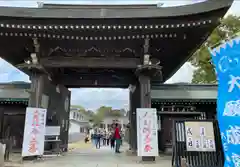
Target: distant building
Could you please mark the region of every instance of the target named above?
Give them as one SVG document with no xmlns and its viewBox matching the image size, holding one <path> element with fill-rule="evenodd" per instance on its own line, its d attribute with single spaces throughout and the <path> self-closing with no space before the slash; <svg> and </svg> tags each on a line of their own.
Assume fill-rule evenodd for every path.
<svg viewBox="0 0 240 167">
<path fill-rule="evenodd" d="M 129 120 L 128 121 L 128 117 L 127 115 L 123 115 L 121 116 L 105 116 L 105 117 L 100 125 L 100 128 L 102 128 L 106 130 L 107 131 L 111 130 L 113 124 L 116 123 L 120 124 L 120 125 L 122 128 L 123 131 L 125 129 L 127 125 Z"/>
<path fill-rule="evenodd" d="M 69 143 L 74 142 L 79 140 L 84 139 L 85 135 L 88 131 L 88 130 L 91 126 L 91 125 L 88 118 L 85 114 L 81 113 L 78 108 L 71 108 L 70 114 L 69 117 L 70 122 L 69 127 Z"/>
</svg>

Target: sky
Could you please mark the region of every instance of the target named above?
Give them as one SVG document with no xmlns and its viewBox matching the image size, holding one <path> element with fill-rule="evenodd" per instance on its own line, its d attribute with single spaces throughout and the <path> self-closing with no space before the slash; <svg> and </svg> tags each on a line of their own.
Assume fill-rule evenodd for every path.
<svg viewBox="0 0 240 167">
<path fill-rule="evenodd" d="M 71 99 L 71 104 L 80 105 L 87 109 L 94 110 L 94 111 L 98 108 L 103 105 L 110 106 L 116 109 L 124 108 L 124 109 L 128 110 L 129 104 L 129 89 L 113 89 L 95 88 L 89 89 L 83 88 L 81 89 L 71 89 L 72 96 Z M 57 0 L 54 1 L 42 0 L 37 1 L 33 0 L 27 0 L 23 1 L 19 0 L 6 0 L 4 1 L 0 1 L 0 6 L 30 7 L 37 7 L 37 2 L 52 3 L 75 4 L 153 4 L 162 3 L 163 5 L 162 7 L 172 6 L 176 6 L 188 4 L 196 3 L 204 0 L 163 0 L 165 1 L 155 0 L 117 0 L 113 1 L 107 0 L 88 0 L 80 1 L 74 0 L 76 1 L 70 0 L 71 1 Z M 5 61 L 0 58 L 0 82 L 23 81 L 30 82 L 29 77 Z M 165 83 L 190 82 L 191 82 L 192 77 L 194 69 L 191 64 L 187 62 Z M 240 15 L 240 0 L 235 0 L 235 1 L 228 13 L 229 14 Z"/>
</svg>

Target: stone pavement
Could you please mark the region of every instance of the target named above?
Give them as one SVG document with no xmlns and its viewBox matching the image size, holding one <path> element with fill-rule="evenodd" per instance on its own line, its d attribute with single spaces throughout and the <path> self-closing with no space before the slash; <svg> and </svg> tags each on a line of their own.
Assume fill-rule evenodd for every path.
<svg viewBox="0 0 240 167">
<path fill-rule="evenodd" d="M 92 143 L 90 142 L 86 143 L 82 140 L 80 140 L 80 141 L 68 144 L 68 148 L 69 150 L 78 149 L 87 149 L 92 147 Z"/>
<path fill-rule="evenodd" d="M 171 167 L 171 157 L 168 156 L 164 157 L 157 157 L 156 162 L 157 163 L 144 163 L 140 161 L 140 157 L 134 156 L 127 156 L 125 152 L 124 151 L 120 154 L 115 154 L 113 150 L 110 149 L 110 147 L 102 147 L 101 149 L 97 149 L 93 146 L 88 148 L 75 149 L 63 156 L 48 158 L 35 162 L 25 162 L 16 166 L 21 167 L 33 167 L 31 166 L 38 167 L 77 167 L 85 165 L 87 167 L 139 167 L 143 167 L 147 166 L 152 167 Z M 123 147 L 122 150 L 127 149 L 127 147 Z M 12 164 L 11 167 L 13 166 Z"/>
</svg>

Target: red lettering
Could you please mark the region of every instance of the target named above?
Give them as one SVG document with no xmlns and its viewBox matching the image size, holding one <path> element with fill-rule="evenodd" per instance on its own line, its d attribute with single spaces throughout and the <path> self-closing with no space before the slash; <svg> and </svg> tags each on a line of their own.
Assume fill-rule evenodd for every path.
<svg viewBox="0 0 240 167">
<path fill-rule="evenodd" d="M 37 109 L 34 113 L 32 126 L 39 126 L 39 114 Z"/>
<path fill-rule="evenodd" d="M 31 153 L 35 153 L 37 150 L 37 144 L 36 137 L 37 136 L 33 135 L 31 140 L 29 144 L 29 149 L 27 150 Z"/>
<path fill-rule="evenodd" d="M 151 141 L 150 134 L 147 134 L 145 140 L 145 142 L 149 144 Z"/>
<path fill-rule="evenodd" d="M 144 149 L 146 152 L 150 152 L 152 149 L 152 147 L 151 146 L 147 144 L 147 146 L 146 144 Z"/>
</svg>

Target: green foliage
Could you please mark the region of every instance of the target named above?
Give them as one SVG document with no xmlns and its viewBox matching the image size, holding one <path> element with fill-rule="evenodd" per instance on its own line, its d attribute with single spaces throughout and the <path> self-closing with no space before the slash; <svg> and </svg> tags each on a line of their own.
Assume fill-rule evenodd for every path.
<svg viewBox="0 0 240 167">
<path fill-rule="evenodd" d="M 122 111 L 120 110 L 112 110 L 110 114 L 110 116 L 119 117 L 123 115 Z"/>
<path fill-rule="evenodd" d="M 196 68 L 193 75 L 192 83 L 215 83 L 217 82 L 214 68 L 212 64 L 211 63 L 211 56 L 208 50 L 209 46 L 213 48 L 217 47 L 219 45 L 225 40 L 227 40 L 232 37 L 240 32 L 240 17 L 229 15 L 229 16 L 223 19 L 220 26 L 215 29 L 212 33 L 208 39 L 205 44 L 202 45 L 199 50 L 197 50 L 190 60 L 191 64 Z"/>
</svg>

